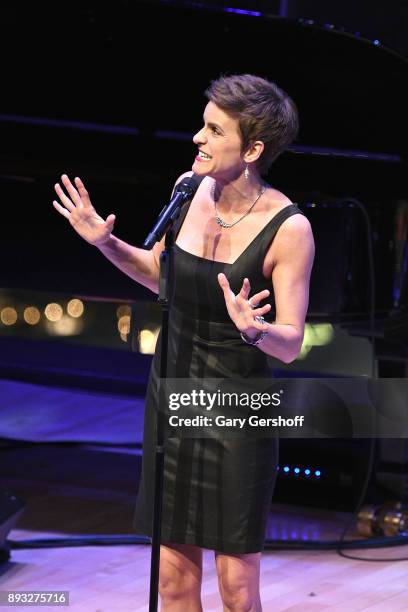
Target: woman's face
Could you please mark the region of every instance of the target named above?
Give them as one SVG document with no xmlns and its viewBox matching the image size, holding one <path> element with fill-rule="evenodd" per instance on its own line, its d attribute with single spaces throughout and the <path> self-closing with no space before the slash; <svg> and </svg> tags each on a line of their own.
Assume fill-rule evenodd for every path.
<svg viewBox="0 0 408 612">
<path fill-rule="evenodd" d="M 207 105 L 204 112 L 204 127 L 194 136 L 193 141 L 198 147 L 198 151 L 192 169 L 194 173 L 208 175 L 215 178 L 228 180 L 235 177 L 243 171 L 245 166 L 241 151 L 241 139 L 237 120 L 230 116 L 210 101 Z"/>
</svg>

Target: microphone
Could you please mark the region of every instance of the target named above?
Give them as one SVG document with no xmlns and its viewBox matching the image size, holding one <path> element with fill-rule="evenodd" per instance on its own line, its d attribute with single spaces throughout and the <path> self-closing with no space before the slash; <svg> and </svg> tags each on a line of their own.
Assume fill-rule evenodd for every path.
<svg viewBox="0 0 408 612">
<path fill-rule="evenodd" d="M 199 185 L 204 177 L 193 174 L 192 176 L 183 178 L 176 186 L 173 197 L 167 205 L 162 210 L 152 230 L 146 239 L 143 244 L 143 248 L 150 249 L 157 242 L 161 240 L 163 236 L 173 224 L 180 214 L 181 206 L 187 201 L 192 199 Z"/>
</svg>

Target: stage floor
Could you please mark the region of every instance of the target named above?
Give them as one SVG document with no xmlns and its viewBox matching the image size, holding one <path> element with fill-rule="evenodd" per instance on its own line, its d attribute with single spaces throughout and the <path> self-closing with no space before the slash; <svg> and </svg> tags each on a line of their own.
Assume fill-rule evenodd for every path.
<svg viewBox="0 0 408 612">
<path fill-rule="evenodd" d="M 92 535 L 133 534 L 132 522 L 140 471 L 141 451 L 135 437 L 140 430 L 142 407 L 135 407 L 133 398 L 109 398 L 81 392 L 67 393 L 63 390 L 25 387 L 26 394 L 14 396 L 15 387 L 9 384 L 6 404 L 10 407 L 3 422 L 3 439 L 0 446 L 0 490 L 8 489 L 26 503 L 26 509 L 7 538 L 17 540 Z M 274 551 L 263 552 L 261 590 L 264 612 L 348 611 L 393 612 L 408 610 L 408 562 L 367 562 L 346 559 L 331 551 Z M 147 611 L 149 587 L 150 546 L 126 545 L 12 550 L 10 560 L 0 566 L 0 590 L 70 590 L 70 609 L 74 612 L 130 612 Z M 272 503 L 266 535 L 272 539 L 331 540 L 339 537 L 351 514 L 320 508 Z M 203 611 L 221 611 L 212 551 L 206 551 L 204 556 Z M 408 546 L 383 549 L 354 551 L 350 554 L 372 559 L 408 557 Z M 19 430 L 19 417 L 25 433 L 18 442 L 11 432 Z M 13 414 L 13 396 L 24 410 Z M 122 426 L 133 421 L 131 433 Z M 35 442 L 43 436 L 48 443 Z M 56 607 L 41 606 L 46 611 Z M 113 426 L 105 428 L 107 421 Z"/>
<path fill-rule="evenodd" d="M 0 482 L 26 503 L 26 508 L 18 523 L 8 536 L 10 541 L 88 535 L 131 534 L 140 453 L 133 450 L 84 446 L 35 445 L 0 449 Z M 302 612 L 328 610 L 335 612 L 353 611 L 387 612 L 406 611 L 408 607 L 408 562 L 367 562 L 344 559 L 332 551 L 279 551 L 264 551 L 262 562 L 261 589 L 264 612 Z M 140 612 L 148 610 L 150 545 L 126 545 L 12 550 L 10 560 L 0 566 L 0 590 L 69 590 L 71 612 Z M 315 508 L 272 503 L 268 526 L 268 537 L 280 539 L 337 539 L 350 514 Z M 222 610 L 218 592 L 212 551 L 204 551 L 203 607 L 205 612 Z M 371 558 L 408 557 L 408 546 L 383 549 L 354 551 L 350 554 Z M 56 610 L 45 605 L 44 610 Z M 19 607 L 27 611 L 33 608 Z"/>
<path fill-rule="evenodd" d="M 373 563 L 347 560 L 338 556 L 335 552 L 314 552 L 275 551 L 263 553 L 261 572 L 261 594 L 264 612 L 306 612 L 328 610 L 332 612 L 400 612 L 408 610 L 408 561 L 396 563 Z M 148 612 L 150 546 L 121 546 L 68 548 L 14 551 L 10 561 L 0 567 L 0 590 L 68 590 L 70 594 L 70 611 L 79 612 Z M 204 612 L 223 610 L 219 596 L 212 552 L 205 550 L 202 596 Z M 408 546 L 376 551 L 359 551 L 355 554 L 386 557 L 408 556 Z M 35 537 L 56 537 L 63 534 L 15 529 L 10 534 L 13 540 Z M 45 605 L 41 610 L 56 610 Z M 30 610 L 26 607 L 18 609 Z"/>
</svg>

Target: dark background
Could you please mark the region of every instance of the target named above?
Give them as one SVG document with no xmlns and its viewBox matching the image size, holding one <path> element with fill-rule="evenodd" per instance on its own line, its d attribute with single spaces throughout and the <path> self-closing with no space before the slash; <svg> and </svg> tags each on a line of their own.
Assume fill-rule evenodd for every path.
<svg viewBox="0 0 408 612">
<path fill-rule="evenodd" d="M 311 287 L 310 317 L 369 319 L 367 229 L 361 210 L 348 199 L 361 200 L 371 220 L 375 262 L 377 312 L 386 316 L 392 306 L 392 285 L 395 263 L 394 242 L 396 201 L 407 197 L 406 165 L 408 141 L 407 1 L 365 1 L 354 2 L 290 0 L 286 2 L 230 0 L 226 2 L 139 2 L 133 1 L 95 2 L 17 2 L 2 5 L 0 47 L 2 62 L 0 121 L 1 288 L 34 290 L 115 299 L 155 299 L 153 295 L 117 271 L 94 247 L 88 246 L 52 208 L 53 186 L 63 172 L 83 178 L 100 215 L 117 214 L 115 234 L 134 244 L 141 245 L 181 173 L 191 168 L 195 150 L 190 138 L 201 125 L 205 87 L 222 73 L 251 72 L 274 80 L 295 99 L 302 123 L 297 143 L 273 165 L 267 180 L 299 204 L 312 222 L 317 248 Z M 121 352 L 95 347 L 102 335 L 102 302 L 96 301 L 97 315 L 88 310 L 88 320 L 97 322 L 91 348 L 3 337 L 0 364 L 4 378 L 95 389 L 142 393 L 150 358 L 127 350 Z M 352 508 L 359 494 L 368 454 L 366 441 L 357 440 L 339 445 L 287 445 L 280 462 L 296 465 L 302 457 L 325 470 L 322 489 L 318 481 L 285 491 L 283 498 Z M 347 362 L 348 372 L 363 358 L 357 344 L 340 343 L 321 348 L 311 370 L 339 372 L 339 361 Z M 38 461 L 27 455 L 33 473 L 50 465 L 60 467 L 61 457 L 40 449 Z M 12 452 L 3 464 L 21 475 L 22 456 Z M 224 12 L 228 6 L 262 12 L 261 16 Z M 101 460 L 100 454 L 94 463 L 80 457 L 92 478 Z M 395 443 L 391 450 L 405 462 L 406 448 Z M 72 453 L 62 458 L 77 483 L 77 469 L 71 470 Z M 45 499 L 42 520 L 49 521 L 49 502 Z M 129 478 L 134 486 L 135 463 L 132 458 Z M 382 459 L 398 462 L 389 451 Z M 368 330 L 360 331 L 362 345 Z M 56 468 L 58 483 L 63 472 Z"/>
<path fill-rule="evenodd" d="M 365 257 L 364 227 L 358 214 L 347 224 L 347 212 L 326 207 L 349 195 L 362 201 L 369 209 L 376 239 L 378 307 L 388 308 L 391 304 L 393 213 L 396 200 L 407 195 L 405 164 L 315 153 L 321 149 L 390 154 L 404 161 L 407 152 L 408 132 L 406 120 L 408 72 L 405 58 L 372 42 L 376 37 L 403 54 L 406 50 L 401 32 L 406 22 L 406 2 L 331 2 L 237 2 L 201 3 L 201 10 L 189 2 L 122 2 L 18 3 L 2 8 L 2 77 L 0 167 L 2 285 L 131 298 L 152 296 L 116 270 L 92 247 L 83 242 L 52 208 L 53 184 L 63 172 L 83 178 L 100 215 L 117 214 L 116 235 L 140 246 L 167 199 L 176 177 L 191 167 L 195 150 L 190 138 L 200 126 L 206 85 L 222 73 L 252 72 L 276 81 L 296 100 L 302 121 L 297 147 L 307 147 L 309 152 L 288 151 L 275 163 L 267 179 L 301 205 L 313 201 L 326 206 L 306 211 L 317 228 L 317 242 L 322 256 L 316 258 L 315 279 L 311 289 L 313 310 L 327 311 L 313 296 L 331 264 L 344 272 L 345 262 L 335 255 L 348 248 L 351 230 L 354 259 Z M 364 287 L 357 304 L 346 306 L 351 300 L 338 300 L 346 282 L 344 274 L 338 281 L 332 307 L 366 310 L 366 274 L 362 268 L 353 282 Z M 265 12 L 259 17 L 222 11 L 227 5 Z"/>
</svg>

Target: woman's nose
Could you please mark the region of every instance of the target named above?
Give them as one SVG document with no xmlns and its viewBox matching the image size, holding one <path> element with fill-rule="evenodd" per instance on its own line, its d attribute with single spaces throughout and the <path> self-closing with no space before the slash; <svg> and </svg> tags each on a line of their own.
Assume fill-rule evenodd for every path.
<svg viewBox="0 0 408 612">
<path fill-rule="evenodd" d="M 194 144 L 201 144 L 205 142 L 204 129 L 203 127 L 201 130 L 200 130 L 194 135 L 193 140 Z"/>
</svg>

